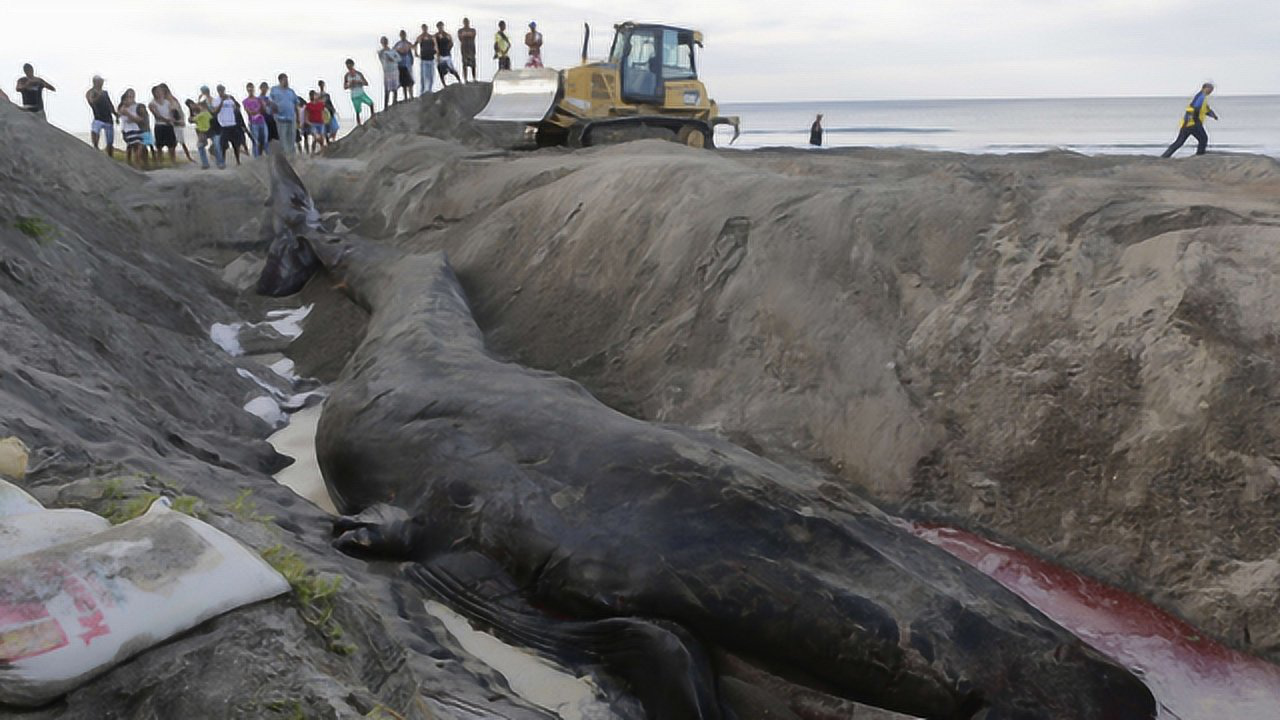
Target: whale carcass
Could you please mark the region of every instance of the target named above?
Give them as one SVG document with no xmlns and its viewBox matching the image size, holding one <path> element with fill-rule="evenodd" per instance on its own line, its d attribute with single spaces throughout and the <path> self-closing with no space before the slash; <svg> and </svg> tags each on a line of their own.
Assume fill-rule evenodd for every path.
<svg viewBox="0 0 1280 720">
<path fill-rule="evenodd" d="M 784 468 L 710 434 L 635 419 L 606 407 L 574 381 L 504 361 L 489 352 L 455 274 L 442 253 L 405 254 L 356 237 L 322 230 L 308 193 L 282 155 L 272 156 L 276 239 L 259 288 L 268 295 L 293 293 L 320 266 L 370 317 L 366 336 L 332 389 L 319 424 L 317 451 L 325 483 L 344 517 L 336 523 L 340 549 L 415 563 L 410 575 L 462 611 L 535 648 L 595 659 L 632 685 L 651 718 L 732 718 L 720 702 L 705 647 L 724 649 L 778 676 L 846 698 L 926 718 L 1137 720 L 1156 717 L 1152 694 L 1133 674 L 1104 658 L 985 576 L 906 532 L 873 504 L 832 488 L 821 476 Z M 503 603 L 514 592 L 523 600 Z"/>
</svg>

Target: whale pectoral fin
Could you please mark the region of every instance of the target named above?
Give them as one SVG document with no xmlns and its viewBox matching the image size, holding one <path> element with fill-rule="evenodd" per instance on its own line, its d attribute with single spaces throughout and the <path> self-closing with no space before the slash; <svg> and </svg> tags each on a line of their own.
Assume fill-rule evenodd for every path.
<svg viewBox="0 0 1280 720">
<path fill-rule="evenodd" d="M 353 516 L 340 516 L 334 520 L 333 531 L 334 535 L 333 546 L 344 553 L 360 557 L 374 557 L 394 559 L 412 559 L 420 527 L 405 510 L 389 505 L 376 504 Z"/>
<path fill-rule="evenodd" d="M 666 621 L 627 617 L 588 621 L 569 620 L 550 616 L 530 605 L 517 585 L 497 563 L 477 552 L 446 554 L 425 562 L 405 567 L 408 577 L 470 620 L 491 629 L 492 633 L 506 642 L 530 648 L 569 665 L 591 665 L 623 683 L 644 708 L 647 717 L 656 720 L 728 720 L 734 716 L 721 708 L 711 665 L 699 642 L 680 626 Z"/>
</svg>

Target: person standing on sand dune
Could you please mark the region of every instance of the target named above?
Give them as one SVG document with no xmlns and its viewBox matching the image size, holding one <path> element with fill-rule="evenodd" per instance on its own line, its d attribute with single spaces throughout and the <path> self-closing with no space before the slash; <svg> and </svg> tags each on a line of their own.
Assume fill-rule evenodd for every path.
<svg viewBox="0 0 1280 720">
<path fill-rule="evenodd" d="M 415 39 L 419 59 L 420 81 L 420 97 L 434 92 L 434 82 L 436 71 L 436 57 L 437 51 L 435 39 L 427 24 L 422 22 L 420 35 Z"/>
<path fill-rule="evenodd" d="M 313 90 L 309 92 L 309 100 L 305 106 L 305 112 L 310 132 L 313 137 L 311 144 L 311 152 L 318 153 L 323 149 L 326 143 L 326 124 L 324 118 L 326 107 L 318 92 Z"/>
<path fill-rule="evenodd" d="M 332 101 L 331 95 L 326 91 L 326 84 L 324 80 L 317 80 L 320 99 L 324 102 L 326 107 L 325 138 L 327 143 L 334 142 L 337 138 L 337 134 L 340 127 L 335 106 Z"/>
<path fill-rule="evenodd" d="M 460 52 L 462 59 L 462 81 L 467 82 L 467 71 L 470 67 L 472 83 L 478 80 L 476 71 L 477 65 L 476 39 L 477 33 L 475 29 L 471 27 L 469 18 L 464 18 L 462 28 L 457 29 L 457 35 Z"/>
<path fill-rule="evenodd" d="M 252 153 L 254 157 L 260 157 L 267 154 L 269 146 L 269 138 L 266 123 L 266 103 L 255 94 L 255 88 L 253 83 L 246 83 L 246 97 L 242 104 L 244 112 L 247 116 L 249 132 L 252 143 Z"/>
<path fill-rule="evenodd" d="M 92 87 L 86 93 L 86 100 L 91 108 L 94 119 L 91 124 L 91 140 L 95 150 L 99 148 L 100 135 L 104 135 L 107 157 L 114 158 L 114 125 L 118 116 L 114 106 L 104 88 L 104 79 L 100 76 L 95 75 L 92 80 Z"/>
<path fill-rule="evenodd" d="M 202 169 L 209 170 L 209 161 L 207 149 L 212 120 L 212 115 L 209 111 L 207 106 L 202 102 L 198 104 L 188 98 L 186 102 L 189 115 L 197 133 L 197 149 Z"/>
<path fill-rule="evenodd" d="M 174 96 L 167 83 L 160 83 L 158 86 L 169 103 L 172 110 L 171 115 L 176 144 L 181 147 L 188 162 L 194 162 L 185 140 L 185 128 L 187 124 L 182 108 L 182 103 Z"/>
<path fill-rule="evenodd" d="M 143 131 L 142 127 L 143 119 L 141 113 L 146 111 L 135 100 L 135 91 L 131 87 L 122 94 L 117 112 L 120 122 L 122 138 L 126 144 L 126 162 L 139 169 L 147 169 L 147 160 L 143 142 Z"/>
<path fill-rule="evenodd" d="M 296 139 L 299 97 L 290 87 L 287 74 L 281 73 L 278 77 L 279 84 L 271 89 L 269 93 L 269 104 L 277 126 L 278 142 L 281 149 L 285 154 L 293 154 L 296 149 Z M 384 45 L 387 40 L 383 37 Z"/>
<path fill-rule="evenodd" d="M 381 45 L 377 53 L 378 58 L 383 70 L 384 80 L 384 110 L 397 102 L 397 92 L 399 85 L 399 55 L 390 47 L 388 38 L 383 35 L 380 39 Z"/>
<path fill-rule="evenodd" d="M 270 85 L 265 81 L 259 83 L 257 97 L 263 103 L 265 124 L 267 133 L 267 144 L 266 148 L 268 153 L 270 148 L 270 142 L 279 140 L 278 130 L 269 96 Z"/>
<path fill-rule="evenodd" d="M 57 92 L 55 88 L 41 77 L 35 75 L 33 66 L 29 63 L 23 65 L 24 76 L 17 81 L 16 90 L 21 96 L 23 109 L 36 114 L 42 119 L 46 119 L 43 98 L 43 91 Z"/>
<path fill-rule="evenodd" d="M 162 88 L 158 85 L 151 88 L 152 98 L 148 105 L 149 109 L 154 120 L 154 130 L 156 153 L 156 161 L 160 160 L 163 154 L 163 149 L 168 148 L 171 162 L 176 164 L 176 154 L 177 140 L 173 125 L 174 112 L 176 108 L 174 103 L 170 102 Z"/>
<path fill-rule="evenodd" d="M 498 70 L 511 70 L 511 64 L 509 53 L 512 46 L 510 39 L 506 32 L 506 25 L 505 21 L 498 21 L 498 29 L 494 38 L 494 58 L 497 62 Z"/>
<path fill-rule="evenodd" d="M 1217 121 L 1217 116 L 1208 103 L 1208 96 L 1214 92 L 1215 86 L 1210 82 L 1205 82 L 1201 89 L 1193 98 L 1185 111 L 1178 136 L 1161 157 L 1170 158 L 1179 149 L 1183 146 L 1188 138 L 1193 136 L 1198 140 L 1197 155 L 1204 155 L 1207 149 L 1208 141 L 1208 136 L 1204 126 L 1205 117 L 1211 117 Z"/>
<path fill-rule="evenodd" d="M 342 86 L 349 91 L 358 126 L 362 124 L 361 117 L 361 106 L 368 105 L 371 119 L 374 112 L 374 103 L 365 92 L 368 82 L 363 73 L 356 69 L 353 59 L 348 58 L 345 62 L 346 70 Z"/>
<path fill-rule="evenodd" d="M 404 101 L 412 100 L 412 89 L 414 84 L 413 73 L 413 68 L 415 51 L 414 44 L 408 41 L 406 30 L 400 30 L 399 39 L 395 44 L 393 48 L 397 54 L 398 66 L 397 70 L 399 87 Z"/>
<path fill-rule="evenodd" d="M 452 74 L 460 83 L 462 80 L 458 73 L 452 58 L 452 51 L 454 43 L 452 36 L 445 29 L 443 21 L 436 23 L 437 31 L 435 35 L 437 50 L 437 67 L 443 88 L 445 86 L 447 74 Z"/>
<path fill-rule="evenodd" d="M 543 64 L 541 56 L 541 52 L 543 44 L 543 35 L 537 30 L 536 22 L 531 21 L 529 24 L 529 30 L 526 34 L 525 41 L 528 51 L 528 58 L 525 68 L 542 68 Z"/>
<path fill-rule="evenodd" d="M 820 147 L 823 141 L 823 129 L 822 124 L 823 114 L 817 114 L 816 118 L 812 125 L 810 131 L 810 139 L 809 141 L 811 146 Z"/>
<path fill-rule="evenodd" d="M 221 128 L 216 146 L 217 151 L 218 165 L 221 170 L 226 168 L 226 152 L 229 147 L 233 151 L 237 165 L 241 164 L 241 148 L 244 142 L 241 129 L 238 122 L 237 115 L 239 104 L 237 100 L 226 92 L 226 87 L 220 84 L 216 88 L 217 96 L 211 109 Z"/>
</svg>

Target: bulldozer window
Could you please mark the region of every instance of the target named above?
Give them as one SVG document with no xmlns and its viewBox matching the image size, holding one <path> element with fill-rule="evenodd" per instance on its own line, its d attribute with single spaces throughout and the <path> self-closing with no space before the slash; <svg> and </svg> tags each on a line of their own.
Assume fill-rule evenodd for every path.
<svg viewBox="0 0 1280 720">
<path fill-rule="evenodd" d="M 625 59 L 621 67 L 622 79 L 622 91 L 624 98 L 631 97 L 650 100 L 659 97 L 661 93 L 660 73 L 662 69 L 658 55 L 658 35 L 656 30 L 637 30 L 629 36 Z"/>
<path fill-rule="evenodd" d="M 663 50 L 662 74 L 664 80 L 674 80 L 693 79 L 697 77 L 694 61 L 693 44 L 693 39 L 691 34 L 669 29 L 664 30 L 662 50 Z"/>
</svg>

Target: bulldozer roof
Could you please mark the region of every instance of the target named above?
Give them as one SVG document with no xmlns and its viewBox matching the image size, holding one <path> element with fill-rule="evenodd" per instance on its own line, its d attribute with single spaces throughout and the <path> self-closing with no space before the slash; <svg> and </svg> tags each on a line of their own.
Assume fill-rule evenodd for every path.
<svg viewBox="0 0 1280 720">
<path fill-rule="evenodd" d="M 702 32 L 681 27 L 656 23 L 642 23 L 630 21 L 626 21 L 614 25 L 615 31 L 627 31 L 641 29 L 668 29 L 673 30 L 679 33 L 688 33 L 692 35 L 694 43 L 701 46 L 703 39 Z"/>
</svg>

